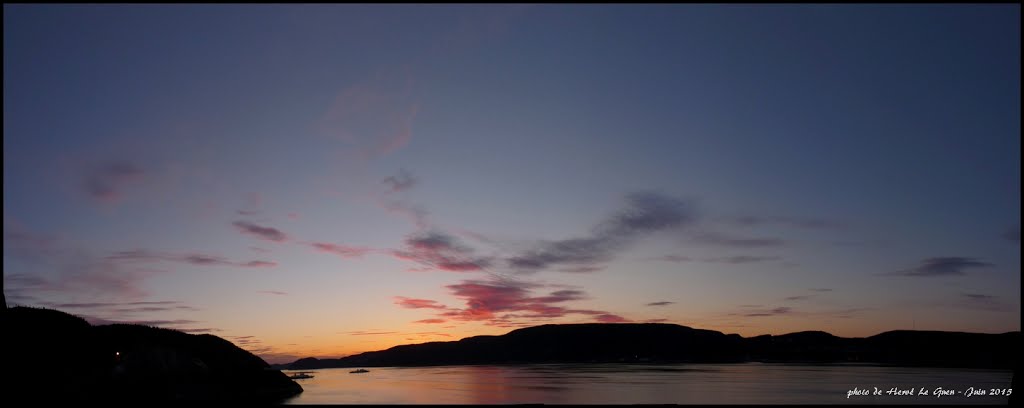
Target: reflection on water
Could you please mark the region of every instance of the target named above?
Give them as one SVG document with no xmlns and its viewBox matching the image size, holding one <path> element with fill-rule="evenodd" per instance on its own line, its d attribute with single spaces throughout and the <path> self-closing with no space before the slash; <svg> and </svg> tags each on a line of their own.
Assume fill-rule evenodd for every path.
<svg viewBox="0 0 1024 408">
<path fill-rule="evenodd" d="M 1004 389 L 1010 387 L 1012 372 L 1004 370 L 889 367 L 866 365 L 799 365 L 750 363 L 744 364 L 631 365 L 595 364 L 591 365 L 549 364 L 506 366 L 461 366 L 409 368 L 377 367 L 364 374 L 349 374 L 350 368 L 312 370 L 314 378 L 299 380 L 305 391 L 286 403 L 293 404 L 520 404 L 533 403 L 556 404 L 798 404 L 811 403 L 834 404 L 1006 404 L 1008 396 L 966 396 L 962 393 L 972 387 L 976 390 Z M 879 388 L 883 395 L 846 396 L 855 387 L 860 390 Z M 939 388 L 960 391 L 959 395 L 935 397 L 933 391 Z M 893 389 L 914 389 L 914 395 L 885 395 L 886 390 Z M 923 389 L 929 395 L 916 395 Z"/>
</svg>

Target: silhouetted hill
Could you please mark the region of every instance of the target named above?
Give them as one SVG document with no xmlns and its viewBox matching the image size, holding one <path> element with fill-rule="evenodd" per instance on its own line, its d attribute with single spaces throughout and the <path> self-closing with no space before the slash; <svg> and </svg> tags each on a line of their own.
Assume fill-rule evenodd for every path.
<svg viewBox="0 0 1024 408">
<path fill-rule="evenodd" d="M 950 332 L 900 331 L 888 332 L 866 338 L 841 338 L 822 331 L 809 331 L 776 336 L 768 335 L 745 338 L 737 335 L 670 324 L 647 323 L 643 324 L 610 323 L 606 324 L 582 324 L 546 325 L 519 329 L 500 336 L 477 336 L 455 341 L 396 346 L 386 350 L 369 352 L 337 359 L 304 358 L 281 367 L 295 369 L 347 367 L 536 363 L 623 362 L 675 363 L 680 362 L 720 363 L 758 361 L 765 362 L 802 362 L 809 363 L 868 362 L 887 364 L 962 367 L 1011 368 L 1018 354 L 1013 345 L 1020 340 L 1020 333 L 990 334 Z"/>
<path fill-rule="evenodd" d="M 3 310 L 3 324 L 5 341 L 6 387 L 10 397 L 40 403 L 59 401 L 78 401 L 146 403 L 166 401 L 276 402 L 301 392 L 301 387 L 278 370 L 273 369 L 263 360 L 225 340 L 212 335 L 193 335 L 174 330 L 127 324 L 92 326 L 83 319 L 56 310 L 24 307 L 15 307 Z"/>
</svg>

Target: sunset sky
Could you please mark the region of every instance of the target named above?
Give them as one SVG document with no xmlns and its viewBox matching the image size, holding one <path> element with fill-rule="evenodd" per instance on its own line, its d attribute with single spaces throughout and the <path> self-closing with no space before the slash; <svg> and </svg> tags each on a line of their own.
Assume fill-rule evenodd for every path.
<svg viewBox="0 0 1024 408">
<path fill-rule="evenodd" d="M 335 357 L 402 344 L 456 339 L 546 323 L 666 322 L 748 336 L 818 330 L 853 338 L 899 329 L 1001 332 L 1020 330 L 1021 89 L 1020 5 L 680 5 L 99 5 L 4 5 L 3 165 L 4 291 L 8 304 L 50 307 L 85 317 L 94 323 L 134 322 L 224 337 L 274 363 L 308 356 Z"/>
</svg>

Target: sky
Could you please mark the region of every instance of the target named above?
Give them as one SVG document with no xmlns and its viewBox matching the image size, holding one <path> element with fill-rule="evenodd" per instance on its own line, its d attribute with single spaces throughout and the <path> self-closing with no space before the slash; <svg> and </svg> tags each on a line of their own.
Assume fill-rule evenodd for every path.
<svg viewBox="0 0 1024 408">
<path fill-rule="evenodd" d="M 1020 76 L 1020 5 L 709 5 L 3 5 L 3 285 L 7 305 L 45 306 L 82 316 L 95 324 L 129 322 L 221 336 L 275 364 L 309 356 L 336 357 L 412 343 L 446 341 L 549 323 L 664 322 L 749 336 L 819 330 L 846 337 L 864 337 L 899 328 L 997 333 L 1020 330 Z"/>
</svg>

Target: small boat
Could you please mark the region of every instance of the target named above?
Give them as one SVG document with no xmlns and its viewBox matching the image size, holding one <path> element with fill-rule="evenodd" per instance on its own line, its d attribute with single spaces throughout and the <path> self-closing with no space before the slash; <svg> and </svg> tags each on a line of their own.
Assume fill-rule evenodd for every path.
<svg viewBox="0 0 1024 408">
<path fill-rule="evenodd" d="M 294 373 L 290 375 L 289 376 L 290 379 L 304 379 L 313 378 L 313 376 L 308 372 L 297 372 L 299 373 Z"/>
<path fill-rule="evenodd" d="M 366 373 L 370 371 L 363 369 L 358 369 L 350 372 L 351 373 Z"/>
</svg>

